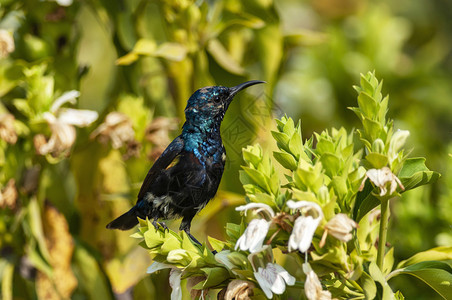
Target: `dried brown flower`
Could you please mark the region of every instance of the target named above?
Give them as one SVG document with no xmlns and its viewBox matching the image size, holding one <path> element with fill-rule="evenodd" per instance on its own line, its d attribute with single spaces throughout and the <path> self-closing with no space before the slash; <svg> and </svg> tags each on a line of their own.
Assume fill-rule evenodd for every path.
<svg viewBox="0 0 452 300">
<path fill-rule="evenodd" d="M 5 114 L 1 114 L 0 117 L 0 139 L 4 140 L 8 143 L 11 144 L 15 144 L 17 141 L 17 134 L 14 125 L 15 117 L 11 114 L 7 113 Z"/>
</svg>

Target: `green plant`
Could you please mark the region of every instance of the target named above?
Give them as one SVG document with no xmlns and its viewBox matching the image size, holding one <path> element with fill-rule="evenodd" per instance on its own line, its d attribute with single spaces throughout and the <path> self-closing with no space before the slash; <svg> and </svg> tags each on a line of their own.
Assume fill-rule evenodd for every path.
<svg viewBox="0 0 452 300">
<path fill-rule="evenodd" d="M 212 254 L 206 245 L 201 246 L 193 245 L 184 233 L 178 234 L 155 229 L 149 221 L 142 221 L 139 232 L 133 236 L 143 241 L 139 244 L 149 251 L 154 262 L 149 269 L 149 274 L 166 267 L 171 269 L 170 280 L 174 298 L 179 298 L 180 279 L 186 279 L 192 294 L 219 293 L 227 298 L 242 295 L 252 295 L 257 298 L 279 297 L 290 286 L 289 293 L 299 296 L 295 289 L 303 289 L 307 299 L 329 299 L 333 297 L 341 299 L 403 299 L 402 291 L 394 292 L 388 284 L 389 280 L 401 274 L 408 274 L 420 278 L 446 299 L 449 293 L 452 280 L 452 247 L 440 247 L 416 254 L 394 267 L 394 246 L 387 246 L 386 239 L 391 201 L 402 201 L 401 193 L 435 181 L 440 175 L 427 169 L 424 158 L 408 158 L 403 148 L 409 132 L 400 130 L 394 131 L 392 121 L 386 118 L 388 98 L 381 95 L 382 86 L 372 72 L 362 76 L 360 87 L 355 87 L 358 93 L 358 107 L 351 108 L 361 120 L 362 127 L 354 132 L 343 128 L 324 131 L 303 142 L 300 122 L 296 126 L 291 118 L 284 117 L 277 121 L 277 130 L 272 132 L 279 150 L 272 153 L 284 171 L 284 179 L 280 177 L 273 162 L 259 145 L 243 148 L 244 165 L 240 177 L 246 193 L 247 204 L 235 209 L 241 211 L 253 210 L 260 217 L 238 224 L 230 223 L 226 225 L 227 241 L 220 241 L 209 237 L 209 243 L 216 254 Z M 290 261 L 297 265 L 286 266 L 287 271 L 281 266 Z"/>
</svg>

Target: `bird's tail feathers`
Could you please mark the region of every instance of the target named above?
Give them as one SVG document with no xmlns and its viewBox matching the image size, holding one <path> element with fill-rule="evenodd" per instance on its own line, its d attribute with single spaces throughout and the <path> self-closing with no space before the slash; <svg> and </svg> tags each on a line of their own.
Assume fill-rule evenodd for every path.
<svg viewBox="0 0 452 300">
<path fill-rule="evenodd" d="M 138 221 L 136 211 L 136 207 L 134 206 L 127 212 L 117 218 L 111 222 L 105 227 L 108 229 L 114 229 L 127 230 L 131 229 L 138 224 Z"/>
</svg>

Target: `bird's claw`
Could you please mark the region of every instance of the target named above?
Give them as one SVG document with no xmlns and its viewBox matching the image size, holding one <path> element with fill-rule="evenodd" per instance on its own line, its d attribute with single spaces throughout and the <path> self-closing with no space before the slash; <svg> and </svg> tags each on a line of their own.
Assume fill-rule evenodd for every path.
<svg viewBox="0 0 452 300">
<path fill-rule="evenodd" d="M 163 232 L 168 231 L 169 233 L 169 228 L 167 226 L 164 222 L 158 222 L 158 221 L 154 219 L 152 222 L 152 224 L 157 232 L 160 228 L 161 227 L 163 228 Z"/>
<path fill-rule="evenodd" d="M 203 245 L 191 234 L 189 230 L 184 230 L 192 241 L 198 245 L 201 246 Z M 211 251 L 214 255 L 218 253 L 216 252 L 218 251 L 215 250 Z"/>
</svg>

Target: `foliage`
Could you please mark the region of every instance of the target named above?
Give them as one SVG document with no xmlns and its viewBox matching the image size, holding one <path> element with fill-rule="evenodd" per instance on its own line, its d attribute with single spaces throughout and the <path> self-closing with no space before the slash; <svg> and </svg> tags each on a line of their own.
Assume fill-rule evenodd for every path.
<svg viewBox="0 0 452 300">
<path fill-rule="evenodd" d="M 358 107 L 351 108 L 362 122 L 362 127 L 356 131 L 361 142 L 354 141 L 354 131 L 348 132 L 343 128 L 324 131 L 303 142 L 299 122 L 296 126 L 291 118 L 284 117 L 277 121 L 277 131 L 272 132 L 279 150 L 274 152 L 275 159 L 286 169 L 284 173 L 287 183 L 282 185 L 271 160 L 258 145 L 243 149 L 244 166 L 241 175 L 248 203 L 236 210 L 255 210 L 262 218 L 239 224 L 228 223 L 226 227 L 228 238 L 225 242 L 210 239 L 215 256 L 204 246 L 194 246 L 183 232 L 180 236 L 172 232 L 154 228 L 149 220 L 141 222 L 140 232 L 134 236 L 144 241 L 140 244 L 151 254 L 155 262 L 150 268 L 149 273 L 165 267 L 181 272 L 181 278 L 202 277 L 191 289 L 204 291 L 221 289 L 222 294 L 232 293 L 231 283 L 240 280 L 247 283 L 250 290 L 247 295 L 259 298 L 264 294 L 269 298 L 274 294 L 283 294 L 285 286 L 275 278 L 286 271 L 279 266 L 284 261 L 294 260 L 299 265 L 291 270 L 303 270 L 304 274 L 285 275 L 287 285 L 303 288 L 308 299 L 330 298 L 403 299 L 403 290 L 395 293 L 388 284 L 389 280 L 401 274 L 407 274 L 420 278 L 446 299 L 450 292 L 452 247 L 436 248 L 417 254 L 395 267 L 393 254 L 397 245 L 386 247 L 386 233 L 388 229 L 389 201 L 400 201 L 401 193 L 438 180 L 439 174 L 427 169 L 422 158 L 406 158 L 403 147 L 409 134 L 406 130 L 393 132 L 393 121 L 386 119 L 388 97 L 382 97 L 381 86 L 373 73 L 361 76 L 361 86 L 355 88 L 358 92 Z M 270 269 L 269 265 L 278 265 L 281 271 L 274 273 L 267 272 L 267 282 L 261 279 L 262 270 Z M 275 259 L 276 250 L 283 252 L 279 259 Z M 173 289 L 181 282 L 172 282 Z M 302 297 L 299 292 L 295 297 Z"/>
<path fill-rule="evenodd" d="M 308 2 L 287 0 L 275 1 L 179 1 L 141 0 L 119 1 L 95 0 L 20 1 L 2 0 L 0 9 L 0 298 L 80 298 L 109 299 L 120 297 L 140 299 L 170 293 L 166 271 L 149 277 L 145 272 L 152 259 L 127 233 L 106 231 L 105 225 L 132 205 L 147 169 L 175 135 L 183 120 L 183 110 L 187 97 L 199 87 L 214 84 L 233 86 L 249 79 L 262 79 L 268 81 L 264 95 L 242 95 L 231 106 L 221 129 L 228 154 L 227 166 L 218 195 L 196 218 L 192 230 L 197 237 L 209 234 L 210 245 L 218 251 L 226 247 L 248 264 L 239 266 L 246 274 L 239 276 L 219 262 L 214 262 L 204 248 L 191 249 L 190 256 L 209 257 L 209 267 L 216 270 L 236 288 L 249 286 L 249 281 L 231 280 L 237 276 L 253 278 L 251 262 L 232 249 L 246 227 L 240 220 L 233 207 L 243 202 L 241 178 L 248 200 L 267 203 L 276 211 L 296 213 L 285 206 L 290 197 L 319 197 L 325 201 L 336 195 L 335 207 L 359 220 L 380 203 L 368 182 L 358 194 L 354 194 L 365 169 L 387 163 L 408 190 L 432 180 L 436 173 L 428 170 L 421 158 L 406 158 L 407 153 L 426 156 L 429 166 L 445 175 L 436 185 L 426 185 L 404 193 L 404 201 L 391 201 L 393 216 L 387 242 L 397 241 L 399 245 L 393 253 L 398 272 L 390 274 L 392 288 L 403 291 L 407 298 L 432 298 L 423 285 L 415 285 L 407 292 L 405 277 L 396 274 L 411 274 L 423 280 L 430 269 L 449 271 L 444 263 L 424 265 L 422 253 L 444 261 L 452 236 L 447 227 L 452 217 L 450 176 L 452 169 L 450 138 L 451 90 L 450 37 L 446 25 L 450 25 L 450 4 L 420 0 L 415 3 L 351 1 L 338 4 L 327 0 Z M 385 131 L 386 121 L 363 110 L 359 119 L 343 107 L 354 105 L 355 97 L 349 83 L 359 80 L 358 73 L 374 69 L 385 79 L 392 96 L 389 107 L 397 127 L 409 129 L 408 149 L 415 144 L 415 149 L 401 153 L 388 136 L 404 140 L 403 133 Z M 343 129 L 316 134 L 306 142 L 303 137 L 337 123 L 347 128 L 359 127 L 364 151 L 360 155 L 356 135 Z M 271 133 L 273 113 L 280 117 L 285 111 L 294 119 L 303 118 L 303 128 L 288 119 L 279 120 L 276 131 Z M 332 180 L 323 192 L 303 190 L 326 176 Z M 284 261 L 279 251 L 255 256 L 255 261 Z M 193 287 L 210 275 L 208 269 L 190 271 L 199 282 L 187 280 Z M 287 248 L 288 231 L 281 229 L 274 239 Z M 292 269 L 289 257 L 285 268 L 299 280 L 305 275 L 301 270 Z M 380 142 L 358 122 L 368 118 L 366 127 L 378 130 Z M 292 219 L 270 226 L 269 237 Z M 274 164 L 262 149 L 272 149 L 279 164 Z M 316 174 L 323 173 L 312 182 L 303 182 L 304 174 Z M 247 165 L 237 177 L 243 148 L 247 148 L 243 155 Z M 383 111 L 385 104 L 380 99 L 370 107 Z M 325 214 L 320 229 L 331 216 L 321 202 Z M 336 240 L 330 234 L 321 250 Z M 224 243 L 224 225 L 227 221 L 228 242 Z M 313 165 L 313 152 L 320 156 L 319 163 Z M 432 252 L 416 252 L 443 245 Z M 335 166 L 325 174 L 324 164 Z M 248 147 L 256 139 L 261 146 Z M 319 242 L 319 228 L 313 243 Z M 305 169 L 297 170 L 301 160 Z M 176 240 L 188 242 L 182 235 Z M 400 262 L 410 256 L 409 263 Z"/>
</svg>

